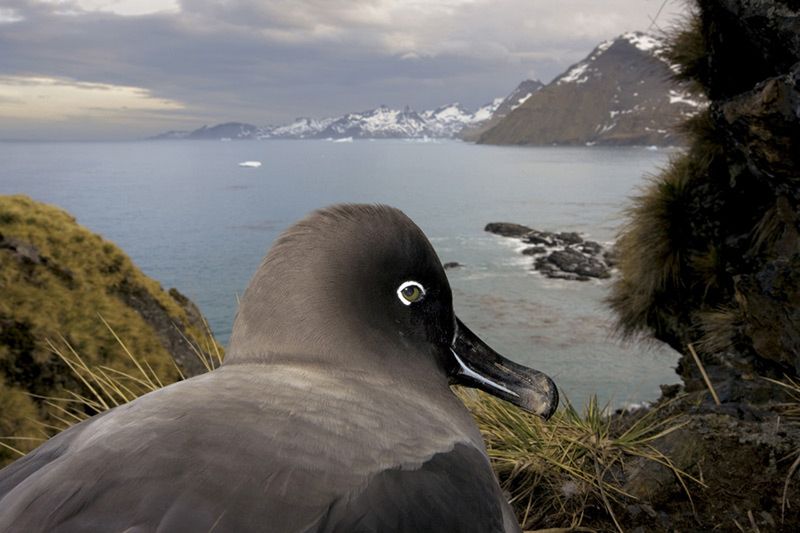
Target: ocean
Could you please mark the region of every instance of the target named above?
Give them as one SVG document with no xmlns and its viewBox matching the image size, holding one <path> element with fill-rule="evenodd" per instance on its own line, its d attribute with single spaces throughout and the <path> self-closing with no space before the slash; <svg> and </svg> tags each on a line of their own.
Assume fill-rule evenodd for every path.
<svg viewBox="0 0 800 533">
<path fill-rule="evenodd" d="M 485 224 L 494 221 L 516 222 L 547 231 L 577 231 L 598 242 L 613 242 L 630 197 L 668 161 L 670 151 L 641 148 L 491 147 L 453 141 L 359 140 L 353 142 L 277 141 L 152 141 L 108 143 L 0 143 L 0 194 L 22 194 L 65 208 L 85 226 L 120 245 L 144 272 L 167 288 L 175 287 L 199 305 L 220 342 L 228 342 L 237 301 L 269 246 L 284 228 L 314 209 L 338 202 L 373 202 L 390 204 L 403 210 L 426 232 L 443 262 L 456 261 L 465 266 L 447 271 L 454 293 L 456 313 L 470 328 L 505 356 L 548 373 L 573 404 L 580 405 L 592 394 L 615 407 L 655 400 L 660 384 L 679 382 L 673 369 L 679 354 L 657 342 L 623 343 L 613 335 L 613 316 L 603 303 L 610 281 L 579 282 L 549 280 L 531 270 L 531 259 L 520 254 L 521 242 L 484 233 Z M 258 168 L 239 167 L 242 161 L 261 161 Z"/>
</svg>

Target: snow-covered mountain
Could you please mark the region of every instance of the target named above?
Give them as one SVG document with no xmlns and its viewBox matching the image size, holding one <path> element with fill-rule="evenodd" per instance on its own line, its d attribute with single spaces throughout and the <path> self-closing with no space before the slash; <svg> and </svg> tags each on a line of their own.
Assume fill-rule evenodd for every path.
<svg viewBox="0 0 800 533">
<path fill-rule="evenodd" d="M 403 111 L 385 106 L 363 112 L 349 113 L 341 117 L 318 120 L 301 119 L 289 125 L 275 128 L 262 128 L 259 134 L 259 138 L 343 138 L 347 137 L 360 138 L 419 138 L 428 137 L 443 138 L 454 137 L 464 128 L 490 118 L 496 106 L 490 104 L 472 112 L 455 103 L 432 110 L 417 112 L 407 107 Z"/>
<path fill-rule="evenodd" d="M 324 138 L 342 138 L 346 137 L 361 138 L 409 138 L 420 137 L 426 134 L 426 121 L 416 112 L 408 108 L 401 110 L 396 110 L 385 106 L 376 109 L 357 113 L 349 113 L 332 121 L 328 126 L 320 132 L 318 136 Z"/>
<path fill-rule="evenodd" d="M 385 138 L 453 138 L 466 127 L 482 123 L 490 118 L 503 99 L 498 99 L 472 112 L 455 103 L 418 113 L 407 107 L 401 111 L 384 106 L 363 112 L 351 113 L 338 117 L 321 119 L 299 118 L 289 124 L 276 126 L 256 127 L 249 124 L 231 123 L 210 127 L 206 126 L 190 132 L 180 131 L 171 131 L 152 138 L 155 139 L 294 139 Z"/>
<path fill-rule="evenodd" d="M 303 117 L 297 119 L 293 122 L 289 124 L 280 126 L 261 128 L 258 133 L 258 138 L 264 139 L 267 138 L 294 138 L 298 139 L 309 138 L 313 138 L 332 123 L 335 119 L 316 119 Z"/>
<path fill-rule="evenodd" d="M 680 143 L 674 128 L 688 117 L 700 111 L 706 104 L 702 97 L 692 94 L 688 87 L 672 80 L 673 68 L 665 57 L 666 46 L 662 39 L 640 32 L 630 32 L 600 44 L 584 59 L 573 65 L 549 84 L 536 92 L 479 136 L 478 142 L 493 144 L 608 144 L 666 145 Z"/>
<path fill-rule="evenodd" d="M 504 99 L 501 102 L 493 115 L 493 118 L 502 118 L 523 104 L 535 93 L 542 89 L 545 85 L 540 80 L 535 80 L 527 79 L 522 82 Z"/>
<path fill-rule="evenodd" d="M 238 140 L 255 138 L 258 134 L 259 128 L 251 124 L 235 122 L 230 122 L 211 126 L 204 126 L 192 131 L 170 131 L 151 138 L 153 140 L 199 139 L 228 140 Z"/>
<path fill-rule="evenodd" d="M 528 79 L 520 83 L 509 95 L 504 98 L 495 99 L 493 103 L 483 108 L 489 110 L 487 117 L 473 123 L 462 129 L 457 135 L 466 141 L 477 141 L 483 133 L 487 131 L 493 127 L 512 111 L 524 103 L 535 93 L 545 86 L 541 81 Z"/>
</svg>

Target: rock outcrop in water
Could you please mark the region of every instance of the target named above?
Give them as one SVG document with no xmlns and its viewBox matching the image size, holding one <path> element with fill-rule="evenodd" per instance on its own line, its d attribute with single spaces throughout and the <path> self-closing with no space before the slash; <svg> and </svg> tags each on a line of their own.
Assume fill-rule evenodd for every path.
<svg viewBox="0 0 800 533">
<path fill-rule="evenodd" d="M 584 240 L 577 232 L 564 232 L 556 233 L 536 230 L 520 224 L 501 222 L 493 222 L 486 225 L 485 231 L 505 237 L 516 238 L 523 243 L 532 245 L 522 250 L 521 254 L 533 257 L 533 269 L 540 272 L 548 278 L 578 281 L 587 281 L 591 279 L 603 279 L 611 277 L 611 264 L 609 252 L 600 244 L 594 241 Z"/>
</svg>

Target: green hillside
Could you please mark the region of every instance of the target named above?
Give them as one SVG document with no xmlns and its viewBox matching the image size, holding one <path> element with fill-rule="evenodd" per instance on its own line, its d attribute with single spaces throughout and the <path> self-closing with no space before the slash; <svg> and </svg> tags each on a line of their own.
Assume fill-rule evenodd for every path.
<svg viewBox="0 0 800 533">
<path fill-rule="evenodd" d="M 186 376 L 204 371 L 191 346 L 208 351 L 212 341 L 198 309 L 176 290 L 166 291 L 155 281 L 144 275 L 118 247 L 79 225 L 72 216 L 57 208 L 34 201 L 24 196 L 0 196 L 0 436 L 45 434 L 44 424 L 58 424 L 39 396 L 64 396 L 67 390 L 85 395 L 85 387 L 54 352 L 48 341 L 64 352 L 74 349 L 89 365 L 104 365 L 131 373 L 136 369 L 103 320 L 107 322 L 131 352 L 151 366 L 156 375 L 166 381 L 174 381 L 180 376 L 174 360 Z M 9 461 L 14 455 L 8 450 L 0 448 L 0 465 Z M 19 441 L 12 444 L 23 451 L 36 445 L 34 441 Z"/>
</svg>

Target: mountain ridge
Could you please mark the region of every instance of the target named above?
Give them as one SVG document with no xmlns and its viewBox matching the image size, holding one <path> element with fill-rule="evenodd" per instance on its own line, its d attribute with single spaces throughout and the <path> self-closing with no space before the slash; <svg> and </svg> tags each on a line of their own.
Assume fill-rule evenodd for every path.
<svg viewBox="0 0 800 533">
<path fill-rule="evenodd" d="M 264 139 L 333 139 L 350 137 L 357 138 L 453 138 L 465 127 L 490 119 L 502 99 L 497 99 L 473 111 L 469 111 L 457 102 L 441 106 L 435 109 L 418 112 L 407 106 L 403 110 L 394 109 L 384 105 L 364 111 L 348 113 L 342 116 L 319 119 L 300 117 L 291 123 L 277 126 L 258 127 L 249 123 L 230 122 L 212 126 L 204 126 L 192 131 L 169 131 L 153 137 L 148 140 L 213 139 L 223 140 Z"/>
<path fill-rule="evenodd" d="M 570 145 L 662 145 L 681 144 L 682 140 L 677 132 L 678 125 L 704 108 L 704 99 L 692 93 L 687 86 L 673 81 L 674 68 L 666 58 L 664 41 L 658 37 L 640 32 L 630 32 L 599 44 L 587 57 L 571 66 L 476 139 L 480 144 L 545 145 L 559 144 Z"/>
<path fill-rule="evenodd" d="M 369 110 L 320 119 L 301 117 L 288 124 L 259 127 L 249 123 L 232 122 L 202 127 L 192 131 L 169 131 L 150 139 L 217 139 L 221 140 L 316 139 L 455 138 L 483 144 L 538 145 L 671 145 L 683 143 L 676 131 L 678 124 L 704 108 L 705 101 L 671 78 L 675 68 L 666 59 L 664 41 L 659 37 L 641 32 L 629 32 L 599 44 L 585 58 L 569 67 L 547 84 L 531 79 L 524 80 L 504 98 L 497 98 L 475 110 L 469 110 L 456 102 L 419 112 L 408 107 L 396 109 L 383 105 Z"/>
</svg>

